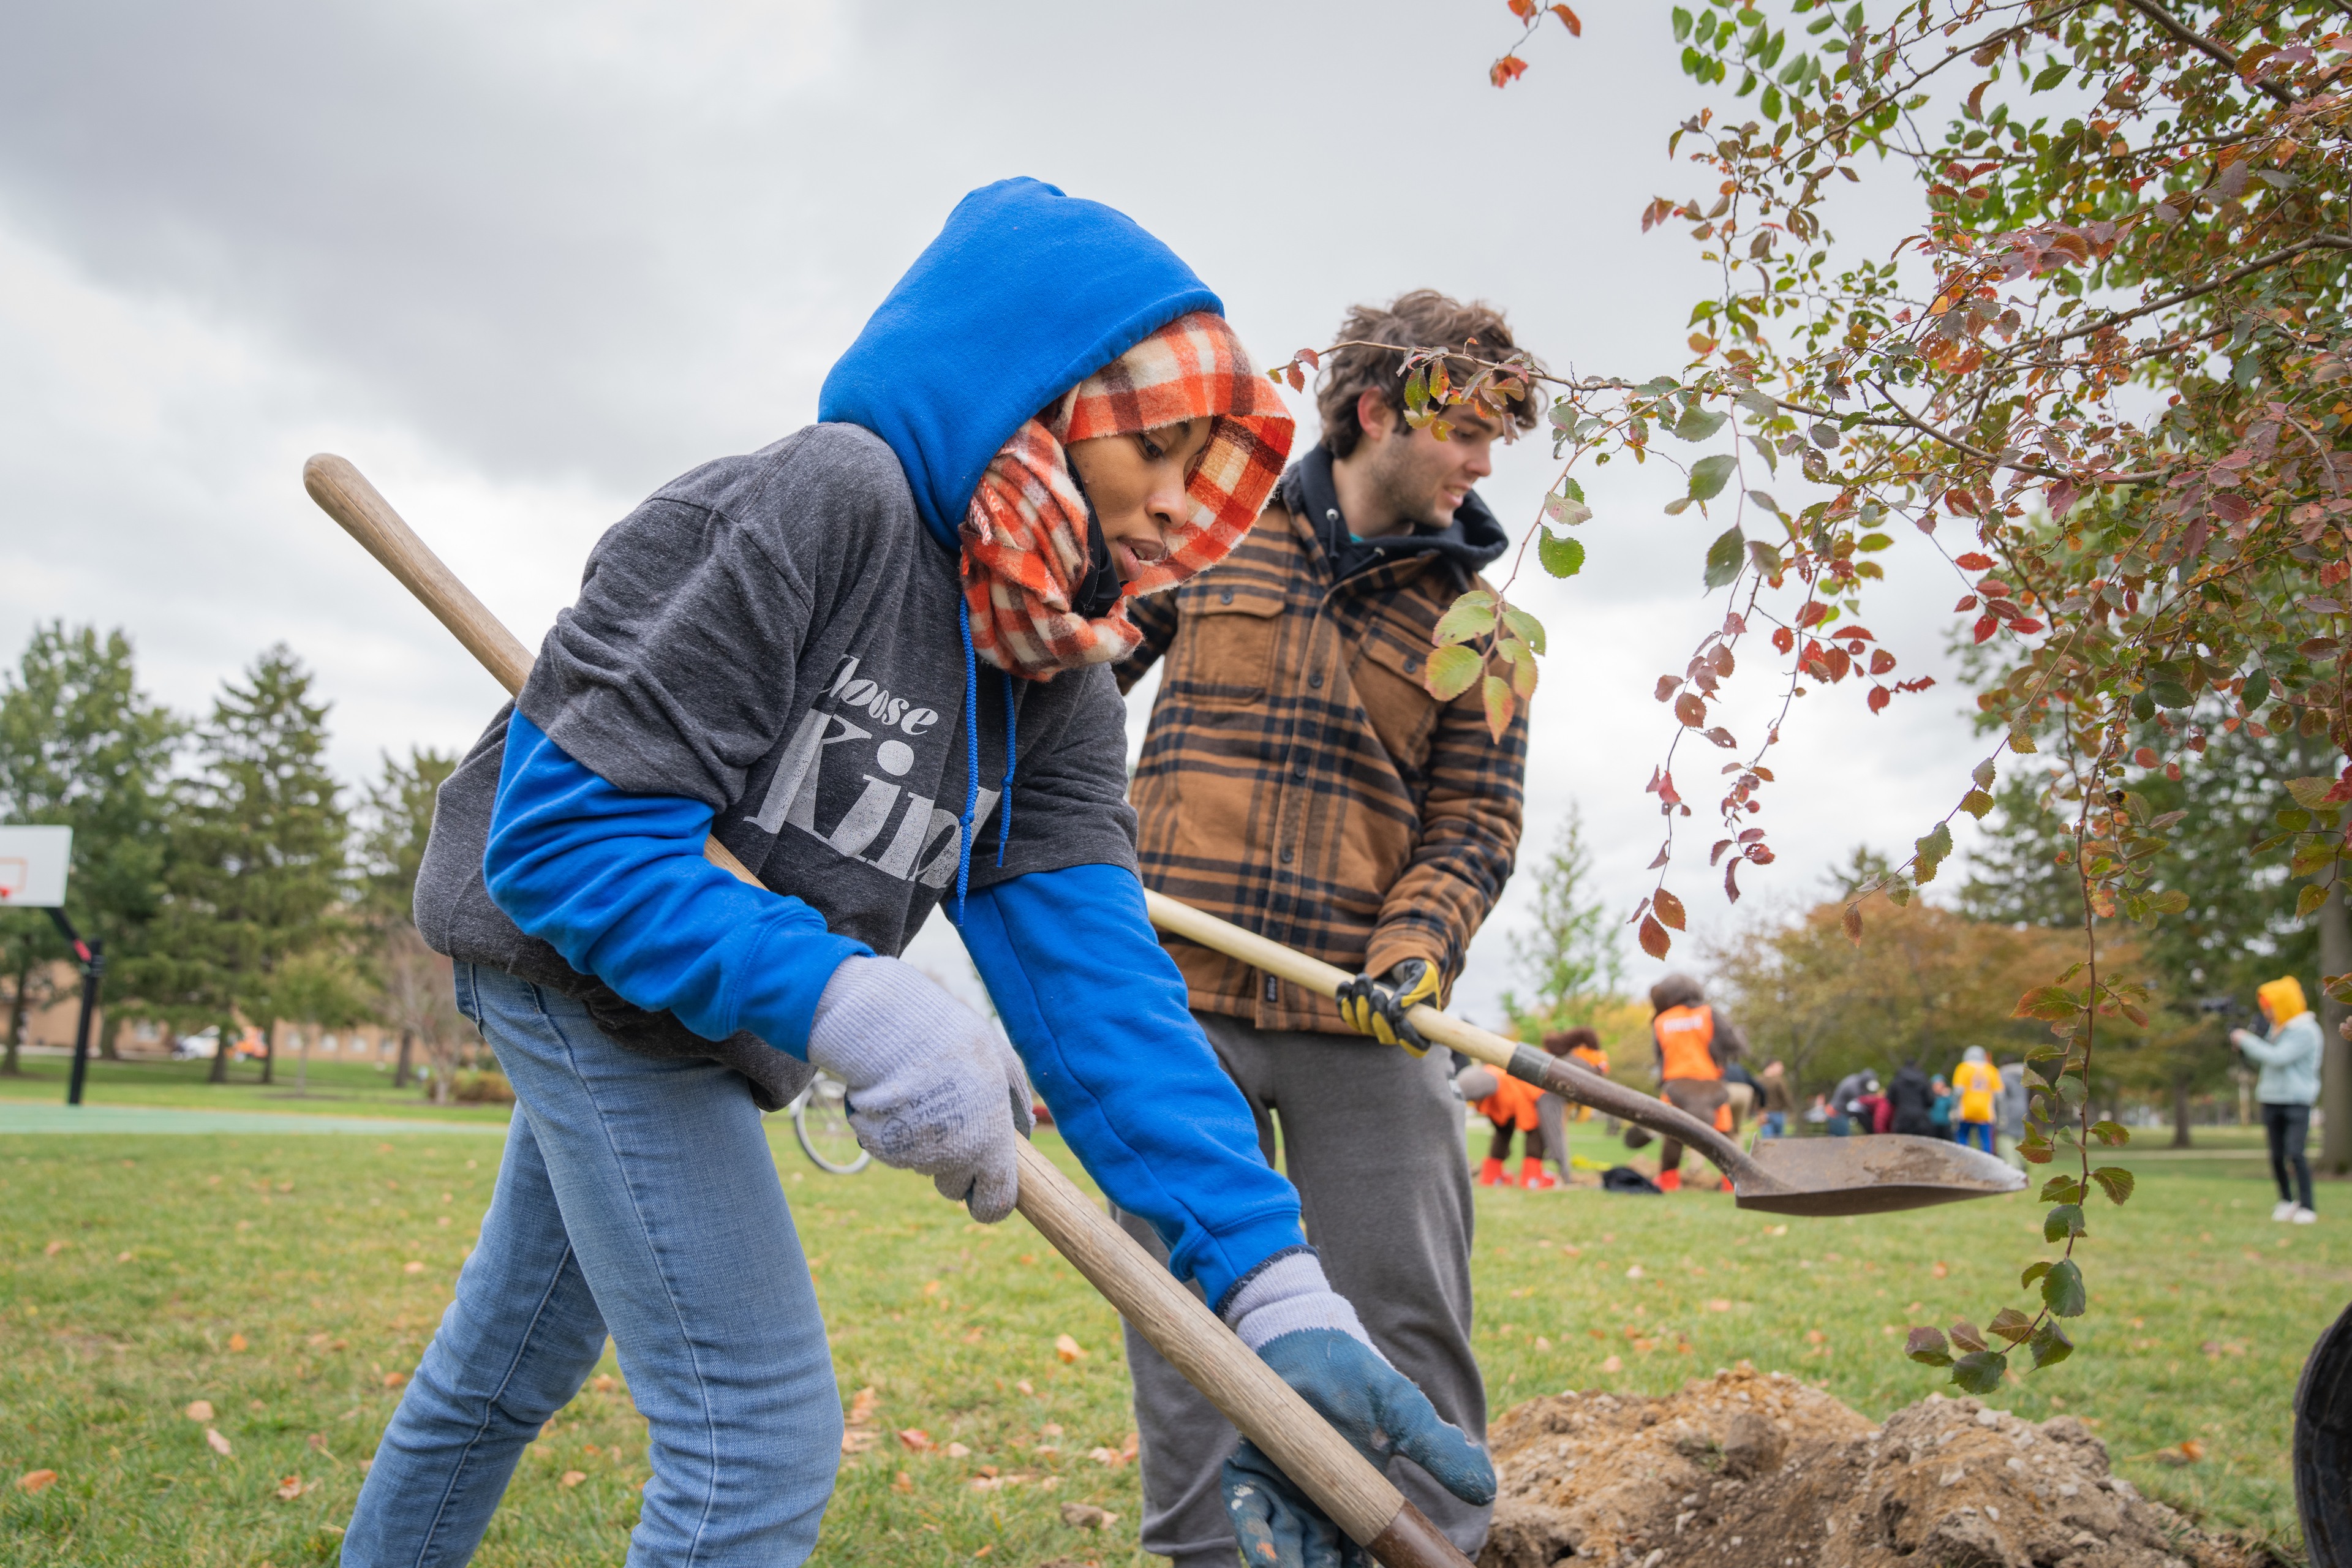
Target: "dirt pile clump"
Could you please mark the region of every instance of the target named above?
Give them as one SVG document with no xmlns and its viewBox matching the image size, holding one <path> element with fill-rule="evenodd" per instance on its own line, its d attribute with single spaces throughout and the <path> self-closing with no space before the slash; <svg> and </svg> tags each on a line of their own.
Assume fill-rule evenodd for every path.
<svg viewBox="0 0 2352 1568">
<path fill-rule="evenodd" d="M 2262 1560 L 2242 1545 L 2200 1531 L 2170 1508 L 2141 1498 L 2127 1481 L 2109 1475 L 2106 1449 L 2079 1419 L 2064 1415 L 2036 1425 L 1967 1400 L 1933 1395 L 1875 1426 L 1832 1397 L 1784 1373 L 1761 1374 L 1743 1366 L 1658 1399 L 1587 1391 L 1518 1405 L 1490 1428 L 1501 1493 L 1480 1568 L 2255 1568 Z"/>
</svg>

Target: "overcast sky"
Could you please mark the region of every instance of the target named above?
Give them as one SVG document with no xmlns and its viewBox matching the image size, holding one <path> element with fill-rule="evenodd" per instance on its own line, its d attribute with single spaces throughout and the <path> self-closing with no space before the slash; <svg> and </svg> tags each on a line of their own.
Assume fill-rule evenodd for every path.
<svg viewBox="0 0 2352 1568">
<path fill-rule="evenodd" d="M 1426 285 L 1505 305 L 1522 341 L 1558 367 L 1647 376 L 1682 367 L 1685 314 L 1709 274 L 1680 234 L 1638 232 L 1643 202 L 1699 190 L 1697 172 L 1667 163 L 1664 137 L 1696 102 L 1658 8 L 1589 7 L 1581 41 L 1548 29 L 1521 83 L 1496 92 L 1484 67 L 1515 33 L 1502 4 L 1324 6 L 651 3 L 163 5 L 89 2 L 16 12 L 0 71 L 0 634 L 9 650 L 49 617 L 125 628 L 155 694 L 193 711 L 265 646 L 282 639 L 312 665 L 333 708 L 336 768 L 352 781 L 414 743 L 462 750 L 498 705 L 492 681 L 303 495 L 300 462 L 319 449 L 351 457 L 509 626 L 534 646 L 599 533 L 660 482 L 710 457 L 758 447 L 809 420 L 822 374 L 966 189 L 1021 173 L 1123 208 L 1166 240 L 1208 280 L 1262 362 L 1326 341 L 1346 304 Z M 1534 721 L 1526 864 L 1580 802 L 1612 909 L 1631 913 L 1661 826 L 1644 784 L 1674 726 L 1650 691 L 1724 611 L 1700 593 L 1700 554 L 1723 521 L 1659 512 L 1679 483 L 1654 466 L 1589 475 L 1591 566 L 1572 583 L 1520 584 L 1552 637 Z M 1780 852 L 1740 909 L 1809 901 L 1853 845 L 1905 846 L 1947 810 L 1980 752 L 1950 681 L 1872 718 L 1849 685 L 1799 703 L 1765 817 Z M 1944 672 L 1953 579 L 1919 540 L 1904 538 L 1888 562 L 1896 581 L 1866 617 L 1911 673 Z M 1713 754 L 1684 753 L 1691 865 L 1672 879 L 1703 928 L 1733 921 L 1704 861 Z M 1523 876 L 1477 942 L 1459 1005 L 1491 1022 L 1528 889 Z M 1487 499 L 1519 532 L 1553 475 L 1543 441 L 1502 452 Z M 1759 681 L 1725 714 L 1745 738 L 1778 697 Z M 1895 205 L 1853 219 L 1899 235 Z M 921 953 L 944 970 L 958 960 L 933 932 Z M 1637 982 L 1659 973 L 1627 942 Z"/>
</svg>

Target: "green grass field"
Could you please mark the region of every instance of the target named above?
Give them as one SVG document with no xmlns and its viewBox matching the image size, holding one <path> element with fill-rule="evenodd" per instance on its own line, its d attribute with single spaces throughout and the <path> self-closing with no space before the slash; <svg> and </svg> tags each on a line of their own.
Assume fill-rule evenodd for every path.
<svg viewBox="0 0 2352 1568">
<path fill-rule="evenodd" d="M 85 1102 L 112 1106 L 170 1107 L 226 1110 L 505 1122 L 509 1108 L 491 1105 L 432 1105 L 415 1084 L 394 1090 L 393 1070 L 355 1062 L 313 1059 L 302 1091 L 296 1089 L 296 1065 L 290 1057 L 279 1062 L 274 1083 L 262 1084 L 257 1063 L 243 1060 L 232 1064 L 230 1082 L 209 1084 L 210 1061 L 199 1059 L 179 1062 L 90 1060 L 85 1084 Z M 32 1102 L 62 1103 L 67 1093 L 70 1058 L 46 1056 L 21 1058 L 21 1076 L 0 1076 L 0 1103 Z"/>
<path fill-rule="evenodd" d="M 331 1562 L 368 1456 L 435 1321 L 489 1192 L 495 1141 L 420 1132 L 394 1139 L 91 1135 L 0 1137 L 0 1471 L 58 1471 L 47 1489 L 0 1493 L 0 1563 L 256 1565 Z M 985 1230 L 898 1173 L 829 1178 L 808 1165 L 777 1121 L 777 1162 L 814 1258 L 846 1405 L 871 1387 L 873 1448 L 847 1458 L 817 1561 L 829 1564 L 1138 1563 L 1136 1469 L 1088 1457 L 1122 1448 L 1130 1426 L 1116 1318 L 1019 1218 Z M 2042 1254 L 2035 1205 L 2022 1198 L 1861 1220 L 1770 1222 L 1711 1194 L 1654 1198 L 1495 1190 L 1479 1194 L 1479 1346 L 1496 1407 L 1572 1385 L 1660 1393 L 1742 1358 L 1811 1380 L 1877 1415 L 1939 1386 L 1896 1353 L 1902 1323 L 1990 1312 L 2017 1300 L 2016 1269 Z M 2184 1157 L 2140 1150 L 2141 1191 L 2126 1210 L 2097 1213 L 2084 1255 L 2093 1299 L 2072 1363 L 2014 1383 L 1995 1400 L 2036 1419 L 2063 1409 L 2093 1421 L 2134 1483 L 2215 1523 L 2294 1542 L 2286 1459 L 2293 1382 L 2309 1343 L 2352 1296 L 2352 1204 L 2328 1188 L 2319 1226 L 2272 1226 L 2267 1182 L 2240 1138 L 2221 1138 Z M 584 1391 L 527 1458 L 478 1561 L 494 1565 L 618 1563 L 646 1469 L 643 1425 L 614 1379 Z M 1100 1535 L 1065 1526 L 1058 1509 L 1090 1501 L 1120 1516 Z M 2202 1462 L 2174 1470 L 2145 1458 L 2189 1437 L 2204 1445 Z M 929 1453 L 903 1447 L 899 1428 L 927 1432 Z M 1064 1333 L 1086 1353 L 1065 1363 L 1054 1343 Z"/>
</svg>

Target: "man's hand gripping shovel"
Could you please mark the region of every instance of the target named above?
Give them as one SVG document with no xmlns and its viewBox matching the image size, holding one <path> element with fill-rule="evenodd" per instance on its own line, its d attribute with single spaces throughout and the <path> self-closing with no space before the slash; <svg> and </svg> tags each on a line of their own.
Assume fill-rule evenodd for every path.
<svg viewBox="0 0 2352 1568">
<path fill-rule="evenodd" d="M 1356 1542 L 1389 1568 L 1472 1568 L 1471 1564 L 1398 1489 L 1198 1300 L 1120 1229 L 1044 1155 L 1024 1142 L 1021 1143 L 1019 1211 L 1171 1363 Z M 511 694 L 520 691 L 530 671 L 532 656 L 429 550 L 352 464 L 323 453 L 305 464 L 304 486 L 314 500 L 415 595 Z M 748 883 L 758 881 L 714 838 L 704 847 L 707 858 Z"/>
<path fill-rule="evenodd" d="M 1501 1037 L 1423 1005 L 1407 1016 L 1423 1037 L 1541 1088 L 1696 1148 L 1732 1180 L 1738 1206 L 1799 1215 L 1842 1215 L 1897 1210 L 2022 1190 L 2024 1174 L 1991 1155 L 1942 1140 L 1896 1134 L 1842 1139 L 1782 1139 L 1767 1142 L 1752 1155 L 1715 1128 L 1679 1110 L 1561 1058 Z M 1156 927 L 1329 997 L 1350 977 L 1347 973 L 1158 893 L 1147 891 L 1148 913 Z"/>
</svg>

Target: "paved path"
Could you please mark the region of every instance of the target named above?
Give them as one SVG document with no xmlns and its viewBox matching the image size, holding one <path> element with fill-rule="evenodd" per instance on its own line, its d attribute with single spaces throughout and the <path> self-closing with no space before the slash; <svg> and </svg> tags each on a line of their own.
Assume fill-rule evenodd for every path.
<svg viewBox="0 0 2352 1568">
<path fill-rule="evenodd" d="M 506 1125 L 494 1123 L 140 1107 L 47 1104 L 0 1101 L 0 1135 L 53 1133 L 128 1133 L 346 1134 L 373 1136 L 433 1133 L 448 1133 L 504 1136 Z"/>
</svg>

